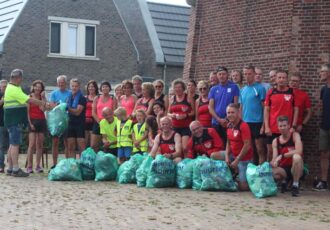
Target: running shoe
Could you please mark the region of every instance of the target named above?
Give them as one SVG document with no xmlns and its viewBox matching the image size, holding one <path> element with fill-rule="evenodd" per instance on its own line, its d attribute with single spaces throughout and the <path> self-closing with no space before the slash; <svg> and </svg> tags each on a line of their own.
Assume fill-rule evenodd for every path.
<svg viewBox="0 0 330 230">
<path fill-rule="evenodd" d="M 295 186 L 292 186 L 292 191 L 291 192 L 293 197 L 295 197 L 299 196 L 299 187 Z"/>
<path fill-rule="evenodd" d="M 12 174 L 10 174 L 14 177 L 28 177 L 29 175 L 29 173 L 25 172 L 21 169 L 19 167 L 18 171 L 12 171 Z"/>
<path fill-rule="evenodd" d="M 36 173 L 43 173 L 43 171 L 44 171 L 42 167 L 39 166 L 35 168 Z"/>
<path fill-rule="evenodd" d="M 27 169 L 26 167 L 26 172 L 30 174 L 31 173 L 33 173 L 33 171 L 32 167 L 28 167 Z"/>
<path fill-rule="evenodd" d="M 327 182 L 321 181 L 319 181 L 317 185 L 312 189 L 315 191 L 324 191 L 328 190 L 328 187 Z"/>
</svg>

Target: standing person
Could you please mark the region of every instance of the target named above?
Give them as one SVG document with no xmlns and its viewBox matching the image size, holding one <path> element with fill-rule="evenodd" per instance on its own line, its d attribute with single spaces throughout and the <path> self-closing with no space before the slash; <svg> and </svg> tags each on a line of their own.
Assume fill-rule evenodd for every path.
<svg viewBox="0 0 330 230">
<path fill-rule="evenodd" d="M 200 97 L 198 96 L 200 95 L 196 94 L 196 90 L 197 86 L 196 81 L 192 80 L 194 79 L 189 79 L 188 83 L 187 84 L 187 93 L 188 97 L 192 99 L 194 101 L 195 101 Z"/>
<path fill-rule="evenodd" d="M 0 173 L 4 173 L 5 165 L 4 160 L 5 162 L 5 152 L 7 151 L 8 147 L 8 132 L 5 126 L 4 125 L 4 111 L 3 107 L 4 103 L 4 96 L 8 81 L 3 79 L 3 80 L 0 81 Z"/>
<path fill-rule="evenodd" d="M 30 103 L 49 108 L 49 104 L 44 101 L 38 100 L 30 97 L 23 92 L 21 88 L 21 84 L 23 80 L 23 71 L 19 69 L 16 69 L 11 72 L 10 81 L 6 89 L 6 92 L 4 98 L 4 125 L 7 127 L 9 135 L 9 146 L 7 159 L 8 161 L 8 165 L 7 174 L 16 177 L 27 177 L 29 174 L 20 169 L 18 160 L 19 156 L 19 145 L 21 144 L 22 136 L 22 125 L 27 125 L 27 108 L 26 103 L 31 104 Z"/>
<path fill-rule="evenodd" d="M 138 99 L 142 98 L 143 94 L 142 96 L 142 86 L 143 80 L 141 76 L 137 75 L 136 75 L 132 77 L 133 86 L 134 90 L 134 93 Z"/>
<path fill-rule="evenodd" d="M 170 117 L 166 116 L 161 119 L 160 124 L 161 124 L 160 128 L 161 130 L 159 134 L 155 137 L 154 143 L 150 152 L 150 154 L 154 159 L 157 154 L 160 154 L 171 160 L 176 164 L 180 162 L 182 158 L 182 153 L 181 138 L 180 134 L 176 133 L 172 128 L 172 122 Z"/>
<path fill-rule="evenodd" d="M 195 102 L 196 116 L 196 120 L 200 122 L 204 128 L 205 127 L 208 128 L 212 126 L 212 115 L 210 114 L 209 107 L 209 101 L 208 97 L 209 91 L 209 86 L 207 82 L 202 80 L 203 81 L 199 81 L 197 86 L 199 93 L 199 97 Z"/>
<path fill-rule="evenodd" d="M 190 132 L 189 125 L 193 120 L 195 116 L 195 101 L 185 93 L 186 87 L 185 83 L 180 79 L 176 79 L 172 84 L 175 94 L 172 101 L 170 103 L 169 107 L 168 116 L 172 118 L 172 123 L 173 129 L 176 133 L 180 134 L 182 143 L 183 152 L 186 152 L 187 145 L 189 138 L 191 134 Z"/>
<path fill-rule="evenodd" d="M 118 102 L 119 103 L 120 103 L 120 99 L 123 94 L 122 84 L 117 84 L 114 88 L 115 93 L 115 97 Z"/>
<path fill-rule="evenodd" d="M 85 124 L 85 141 L 86 145 L 90 146 L 91 144 L 91 138 L 93 127 L 94 120 L 92 114 L 92 108 L 93 102 L 95 98 L 99 93 L 98 90 L 98 86 L 96 82 L 97 81 L 91 80 L 87 83 L 86 89 L 87 93 L 86 98 L 87 103 L 86 104 L 86 108 L 85 119 L 86 117 Z"/>
<path fill-rule="evenodd" d="M 109 82 L 105 81 L 101 83 L 100 90 L 102 94 L 95 97 L 92 107 L 92 115 L 94 119 L 94 121 L 92 133 L 91 138 L 91 146 L 94 150 L 96 152 L 98 151 L 101 140 L 100 128 L 99 124 L 102 119 L 103 119 L 103 115 L 102 112 L 105 107 L 107 107 L 114 111 L 117 107 L 117 101 L 115 97 L 111 95 L 110 94 L 111 89 L 111 85 Z"/>
<path fill-rule="evenodd" d="M 298 131 L 301 135 L 302 134 L 303 128 L 306 127 L 306 126 L 312 115 L 312 108 L 310 99 L 308 94 L 304 91 L 300 89 L 300 85 L 301 79 L 302 77 L 300 73 L 293 73 L 290 78 L 289 86 L 295 90 L 296 99 L 296 103 L 299 109 L 299 111 L 297 123 L 297 133 Z"/>
<path fill-rule="evenodd" d="M 100 132 L 102 136 L 102 140 L 104 148 L 104 152 L 107 152 L 117 156 L 118 151 L 117 140 L 117 126 L 118 120 L 114 115 L 114 111 L 107 107 L 105 107 L 102 112 L 104 117 L 100 122 Z"/>
<path fill-rule="evenodd" d="M 285 116 L 289 117 L 290 124 L 292 131 L 297 129 L 297 122 L 299 109 L 295 102 L 295 97 L 294 90 L 288 86 L 288 75 L 286 71 L 282 70 L 278 70 L 276 74 L 276 88 L 273 88 L 268 91 L 266 97 L 264 109 L 264 115 L 265 133 L 267 137 L 267 160 L 270 161 L 273 155 L 272 150 L 272 143 L 274 139 L 280 135 L 277 124 L 276 120 L 278 116 Z"/>
<path fill-rule="evenodd" d="M 133 84 L 132 82 L 128 80 L 124 80 L 122 83 L 123 94 L 120 99 L 120 106 L 126 109 L 127 116 L 131 119 L 132 115 L 137 99 L 137 98 L 133 93 Z"/>
<path fill-rule="evenodd" d="M 328 176 L 329 165 L 330 149 L 330 64 L 325 64 L 321 66 L 320 76 L 322 81 L 326 83 L 321 89 L 320 98 L 320 103 L 322 107 L 322 117 L 320 125 L 319 138 L 319 149 L 321 152 L 320 158 L 321 174 L 321 181 L 318 182 L 314 189 L 314 190 L 319 191 L 326 191 L 328 188 L 328 182 L 327 184 Z"/>
<path fill-rule="evenodd" d="M 67 102 L 68 97 L 70 96 L 70 92 L 67 88 L 67 76 L 63 75 L 61 75 L 57 77 L 57 83 L 58 89 L 55 90 L 51 92 L 50 97 L 50 102 L 52 107 L 54 107 L 62 102 L 63 103 Z M 52 136 L 52 147 L 53 165 L 51 169 L 55 167 L 56 166 L 59 152 L 59 143 L 60 137 L 58 136 Z M 67 132 L 66 130 L 62 136 L 65 150 L 64 148 L 65 155 L 67 156 L 67 147 L 68 149 L 67 140 Z"/>
<path fill-rule="evenodd" d="M 146 82 L 142 84 L 142 96 L 141 98 L 137 100 L 133 113 L 133 117 L 135 117 L 135 114 L 138 109 L 141 109 L 145 111 L 147 115 L 152 115 L 153 111 L 152 110 L 152 106 L 155 100 L 154 99 L 155 92 L 153 84 L 148 82 Z M 136 119 L 133 120 L 136 121 Z"/>
<path fill-rule="evenodd" d="M 76 142 L 78 146 L 79 154 L 80 155 L 82 151 L 86 148 L 85 137 L 85 116 L 86 104 L 87 102 L 80 89 L 80 81 L 76 78 L 70 79 L 70 86 L 71 92 L 67 102 L 67 105 L 69 117 L 68 132 L 67 136 L 68 140 L 68 157 L 76 159 L 76 152 L 75 154 L 76 146 Z"/>
<path fill-rule="evenodd" d="M 280 131 L 280 136 L 274 139 L 272 143 L 273 153 L 271 164 L 273 168 L 273 175 L 276 180 L 281 182 L 281 192 L 284 193 L 287 189 L 287 183 L 292 180 L 292 196 L 299 196 L 299 181 L 303 174 L 303 147 L 300 136 L 298 132 L 290 132 L 289 118 L 285 116 L 278 116 L 277 121 L 278 128 Z"/>
<path fill-rule="evenodd" d="M 219 84 L 219 80 L 217 76 L 217 71 L 213 71 L 211 72 L 210 72 L 209 76 L 209 80 L 210 88 Z"/>
<path fill-rule="evenodd" d="M 225 155 L 225 160 L 230 167 L 239 174 L 239 183 L 238 183 L 240 191 L 245 191 L 249 190 L 247 181 L 246 176 L 247 165 L 252 162 L 253 158 L 253 153 L 252 140 L 250 130 L 248 124 L 241 120 L 240 116 L 239 105 L 237 104 L 229 104 L 227 108 L 227 116 L 230 123 L 227 130 L 227 141 Z M 221 159 L 221 157 L 215 158 L 217 159 Z"/>
<path fill-rule="evenodd" d="M 226 143 L 226 130 L 228 122 L 226 118 L 226 107 L 231 103 L 238 103 L 239 95 L 240 95 L 240 91 L 238 87 L 235 83 L 228 81 L 228 69 L 225 67 L 218 67 L 217 75 L 219 80 L 219 84 L 211 88 L 209 95 L 209 109 L 212 116 L 212 125 L 217 131 L 220 136 L 223 140 L 224 143 Z"/>
<path fill-rule="evenodd" d="M 133 154 L 142 154 L 148 151 L 148 128 L 145 121 L 146 119 L 146 115 L 145 111 L 141 110 L 137 110 L 136 112 L 136 116 L 137 122 L 133 127 L 132 139 L 133 141 Z"/>
<path fill-rule="evenodd" d="M 155 80 L 153 83 L 155 91 L 155 102 L 159 102 L 163 104 L 165 107 L 165 111 L 167 112 L 169 104 L 169 100 L 168 96 L 164 94 L 165 85 L 163 81 L 161 80 Z"/>
<path fill-rule="evenodd" d="M 266 92 L 271 88 L 271 85 L 269 83 L 265 82 L 263 82 L 263 74 L 261 69 L 257 67 L 255 67 L 255 82 L 259 83 L 260 84 L 264 87 Z"/>
<path fill-rule="evenodd" d="M 266 94 L 265 88 L 260 84 L 255 81 L 255 74 L 253 66 L 245 66 L 243 69 L 243 74 L 246 81 L 246 85 L 241 89 L 240 100 L 243 121 L 249 125 L 251 131 L 253 143 L 255 147 L 258 157 L 253 157 L 259 160 L 254 162 L 259 162 L 260 165 L 266 160 L 265 151 L 262 135 L 263 131 L 263 106 Z"/>
<path fill-rule="evenodd" d="M 126 111 L 123 107 L 119 107 L 115 110 L 115 114 L 118 119 L 116 130 L 117 135 L 117 139 L 118 153 L 117 155 L 119 164 L 123 163 L 130 158 L 131 154 L 132 154 L 133 146 L 132 134 L 133 130 L 133 124 L 132 120 L 128 119 L 126 112 Z"/>
<path fill-rule="evenodd" d="M 277 71 L 276 69 L 272 69 L 269 73 L 270 84 L 272 88 L 276 88 L 276 77 Z"/>
<path fill-rule="evenodd" d="M 28 138 L 29 142 L 27 153 L 27 167 L 26 171 L 29 173 L 33 173 L 33 154 L 35 150 L 36 156 L 36 166 L 35 171 L 38 173 L 42 173 L 43 169 L 40 165 L 42 154 L 45 135 L 47 131 L 47 126 L 44 112 L 45 108 L 42 106 L 35 105 L 30 103 L 27 108 L 28 110 L 29 132 Z M 43 82 L 39 80 L 37 80 L 32 83 L 31 90 L 30 98 L 46 102 L 45 93 L 45 88 Z"/>
<path fill-rule="evenodd" d="M 240 88 L 238 89 L 242 89 L 244 85 L 243 82 L 242 74 L 241 71 L 237 70 L 232 70 L 230 76 L 231 81 L 236 84 L 238 84 L 236 85 Z"/>
</svg>

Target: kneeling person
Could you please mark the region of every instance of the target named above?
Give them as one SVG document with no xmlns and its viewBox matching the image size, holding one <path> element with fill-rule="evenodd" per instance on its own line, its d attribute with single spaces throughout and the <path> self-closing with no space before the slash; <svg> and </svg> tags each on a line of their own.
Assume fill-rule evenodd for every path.
<svg viewBox="0 0 330 230">
<path fill-rule="evenodd" d="M 281 134 L 280 136 L 273 140 L 272 144 L 273 152 L 273 158 L 271 162 L 273 169 L 273 173 L 275 180 L 282 181 L 281 192 L 285 192 L 287 187 L 287 182 L 293 179 L 292 190 L 292 196 L 299 196 L 299 180 L 303 175 L 303 160 L 302 156 L 303 146 L 301 141 L 300 134 L 297 132 L 290 133 L 289 117 L 285 116 L 281 116 L 277 118 L 277 122 L 278 128 Z"/>
<path fill-rule="evenodd" d="M 166 116 L 162 118 L 161 117 L 160 124 L 161 133 L 156 136 L 154 142 L 153 146 L 150 153 L 151 156 L 154 157 L 158 154 L 162 154 L 163 155 L 169 159 L 171 159 L 176 163 L 180 162 L 181 160 L 182 149 L 181 144 L 181 135 L 173 131 L 171 118 L 167 116 Z"/>
<path fill-rule="evenodd" d="M 188 147 L 187 145 L 188 152 L 186 156 L 188 158 L 196 158 L 196 157 L 201 155 L 202 156 L 212 157 L 216 158 L 217 155 L 219 155 L 221 150 L 224 150 L 224 145 L 222 140 L 215 129 L 213 128 L 203 128 L 202 124 L 198 121 L 194 121 L 190 124 L 190 128 L 192 135 L 188 142 Z"/>
<path fill-rule="evenodd" d="M 100 133 L 102 136 L 102 140 L 104 148 L 104 152 L 108 152 L 113 154 L 117 157 L 117 127 L 118 119 L 114 116 L 114 112 L 109 107 L 105 107 L 102 111 L 102 116 L 105 118 L 100 121 Z"/>
</svg>

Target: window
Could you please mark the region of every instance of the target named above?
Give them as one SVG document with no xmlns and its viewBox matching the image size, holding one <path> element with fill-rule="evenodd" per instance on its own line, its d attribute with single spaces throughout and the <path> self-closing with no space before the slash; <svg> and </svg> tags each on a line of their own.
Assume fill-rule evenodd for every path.
<svg viewBox="0 0 330 230">
<path fill-rule="evenodd" d="M 50 42 L 49 57 L 77 58 L 96 59 L 96 27 L 100 23 L 97 21 L 79 19 L 65 18 L 53 17 L 49 17 L 50 25 Z"/>
</svg>

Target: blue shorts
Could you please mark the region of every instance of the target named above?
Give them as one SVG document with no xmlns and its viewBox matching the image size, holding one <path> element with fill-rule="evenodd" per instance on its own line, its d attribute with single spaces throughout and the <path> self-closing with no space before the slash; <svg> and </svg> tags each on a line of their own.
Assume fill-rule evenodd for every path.
<svg viewBox="0 0 330 230">
<path fill-rule="evenodd" d="M 8 129 L 9 139 L 9 144 L 12 145 L 20 145 L 22 142 L 22 129 L 21 125 L 20 125 L 16 124 L 18 125 L 13 125 L 7 128 Z"/>
<path fill-rule="evenodd" d="M 119 147 L 118 150 L 117 155 L 118 153 L 118 158 L 130 158 L 132 151 L 132 147 Z"/>
<path fill-rule="evenodd" d="M 238 171 L 239 175 L 238 175 L 240 183 L 241 182 L 247 182 L 246 176 L 247 166 L 249 163 L 253 163 L 253 161 L 252 160 L 248 160 L 246 161 L 240 161 L 238 164 Z M 230 162 L 234 161 L 235 158 L 234 157 L 231 153 L 230 155 Z M 225 157 L 225 151 L 221 151 L 221 154 L 224 159 Z"/>
</svg>

